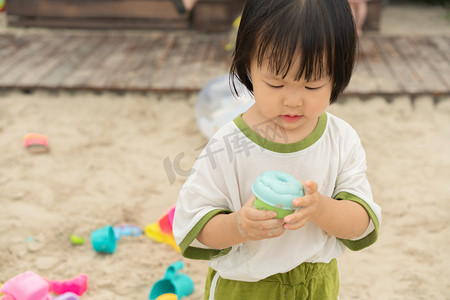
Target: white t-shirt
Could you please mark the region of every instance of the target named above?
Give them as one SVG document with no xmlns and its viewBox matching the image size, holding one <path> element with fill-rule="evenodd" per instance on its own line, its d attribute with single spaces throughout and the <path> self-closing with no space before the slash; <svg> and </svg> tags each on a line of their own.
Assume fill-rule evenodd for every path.
<svg viewBox="0 0 450 300">
<path fill-rule="evenodd" d="M 328 113 L 323 113 L 313 132 L 300 142 L 288 144 L 276 143 L 264 138 L 245 124 L 240 116 L 220 129 L 211 139 L 198 158 L 189 177 L 181 189 L 176 207 L 173 229 L 174 236 L 184 255 L 191 258 L 210 260 L 210 267 L 217 271 L 222 278 L 244 281 L 258 281 L 274 274 L 287 272 L 304 262 L 322 262 L 327 263 L 341 254 L 346 246 L 353 250 L 359 250 L 375 242 L 381 220 L 381 208 L 373 201 L 370 186 L 366 177 L 366 166 L 365 153 L 355 130 L 346 122 Z M 267 170 L 279 170 L 290 174 L 301 181 L 312 180 L 316 182 L 320 193 L 333 198 L 350 200 L 360 203 L 369 214 L 371 221 L 366 233 L 356 240 L 342 240 L 330 235 L 311 222 L 297 230 L 288 230 L 279 237 L 257 241 L 249 241 L 223 250 L 211 249 L 199 243 L 195 238 L 207 222 L 218 213 L 237 212 L 252 196 L 251 185 L 258 176 Z M 281 136 L 283 132 L 272 132 Z"/>
</svg>

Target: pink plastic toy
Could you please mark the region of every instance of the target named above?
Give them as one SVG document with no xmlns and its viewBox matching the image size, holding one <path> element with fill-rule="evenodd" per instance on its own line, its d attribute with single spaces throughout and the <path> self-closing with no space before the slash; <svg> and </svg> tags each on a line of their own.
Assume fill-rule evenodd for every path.
<svg viewBox="0 0 450 300">
<path fill-rule="evenodd" d="M 64 281 L 50 280 L 48 281 L 53 292 L 60 295 L 65 293 L 70 292 L 80 296 L 85 292 L 87 288 L 87 284 L 88 276 L 85 274 L 81 274 L 76 277 L 72 279 Z"/>
<path fill-rule="evenodd" d="M 174 204 L 168 211 L 167 213 L 166 213 L 158 220 L 159 226 L 162 232 L 167 233 L 172 233 L 172 228 L 174 215 L 176 206 Z"/>
<path fill-rule="evenodd" d="M 26 272 L 18 275 L 7 281 L 1 288 L 1 292 L 6 295 L 6 299 L 10 299 L 21 300 L 51 300 L 52 298 L 50 294 L 50 287 L 47 281 L 40 276 L 31 271 Z"/>
</svg>

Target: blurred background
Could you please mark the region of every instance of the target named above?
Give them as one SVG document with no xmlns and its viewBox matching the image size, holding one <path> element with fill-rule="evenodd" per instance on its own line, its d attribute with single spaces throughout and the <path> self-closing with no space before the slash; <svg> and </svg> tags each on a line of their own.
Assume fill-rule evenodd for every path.
<svg viewBox="0 0 450 300">
<path fill-rule="evenodd" d="M 215 130 L 251 105 L 252 97 L 246 94 L 236 99 L 230 92 L 227 75 L 243 0 L 199 0 L 191 11 L 180 14 L 170 0 L 0 0 L 0 154 L 0 285 L 29 270 L 51 280 L 71 279 L 83 272 L 89 276 L 88 290 L 80 299 L 148 299 L 153 284 L 164 276 L 168 266 L 181 259 L 185 265 L 183 271 L 191 277 L 195 285 L 194 291 L 186 300 L 202 299 L 207 262 L 186 260 L 169 244 L 143 234 L 138 236 L 122 236 L 114 254 L 99 254 L 91 247 L 90 234 L 103 226 L 133 225 L 143 230 L 158 221 L 176 201 L 178 193 L 199 153 Z M 357 67 L 349 87 L 329 111 L 350 123 L 359 133 L 367 153 L 368 175 L 376 201 L 383 208 L 383 224 L 378 242 L 362 252 L 346 252 L 340 259 L 341 285 L 340 299 L 450 299 L 450 261 L 447 250 L 450 243 L 450 170 L 450 4 L 448 0 L 409 1 L 391 1 L 372 0 L 367 2 L 367 13 L 362 26 Z M 46 135 L 48 143 L 43 153 L 33 153 L 24 144 L 24 137 L 31 133 Z M 82 238 L 85 243 L 72 243 L 71 235 Z"/>
</svg>

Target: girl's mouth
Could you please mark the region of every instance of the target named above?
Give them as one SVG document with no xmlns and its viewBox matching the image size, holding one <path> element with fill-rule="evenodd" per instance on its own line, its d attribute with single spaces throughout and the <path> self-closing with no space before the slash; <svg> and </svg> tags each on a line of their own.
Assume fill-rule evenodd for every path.
<svg viewBox="0 0 450 300">
<path fill-rule="evenodd" d="M 294 116 L 288 115 L 281 115 L 280 118 L 285 122 L 295 122 L 299 120 L 302 116 L 298 115 L 292 115 Z"/>
</svg>

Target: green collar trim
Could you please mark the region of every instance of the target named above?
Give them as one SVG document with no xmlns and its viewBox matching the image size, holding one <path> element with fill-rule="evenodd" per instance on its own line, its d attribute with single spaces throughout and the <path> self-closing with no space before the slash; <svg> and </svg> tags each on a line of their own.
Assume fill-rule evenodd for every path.
<svg viewBox="0 0 450 300">
<path fill-rule="evenodd" d="M 312 133 L 302 140 L 294 143 L 285 144 L 281 143 L 274 142 L 263 137 L 256 132 L 245 123 L 242 118 L 242 114 L 235 118 L 234 121 L 235 125 L 240 129 L 245 136 L 258 145 L 264 148 L 273 152 L 284 153 L 291 153 L 299 151 L 305 149 L 309 147 L 319 140 L 323 134 L 326 128 L 327 122 L 327 113 L 324 112 L 319 118 L 318 122 L 315 128 Z M 282 135 L 282 132 L 275 132 L 272 134 Z"/>
</svg>

